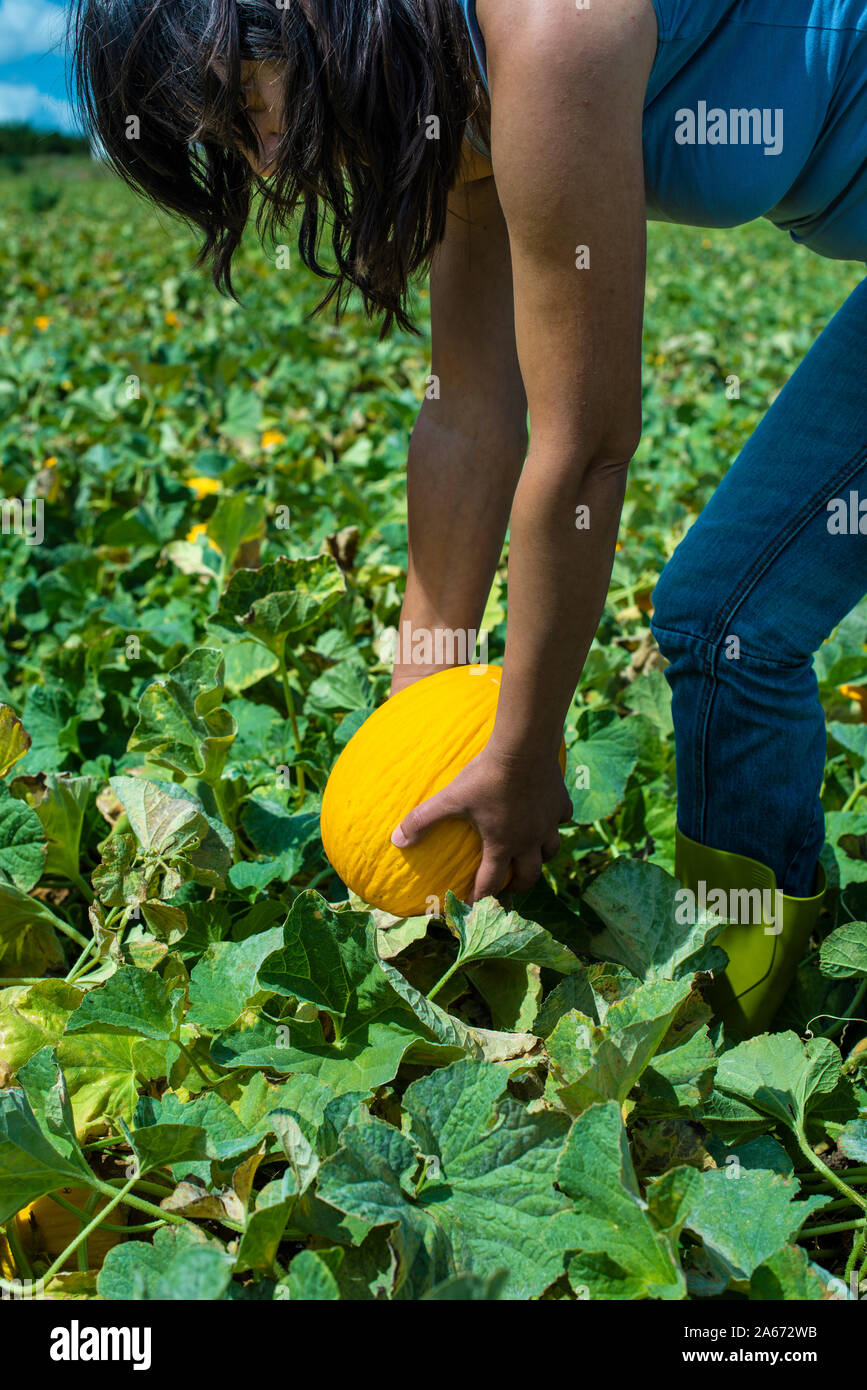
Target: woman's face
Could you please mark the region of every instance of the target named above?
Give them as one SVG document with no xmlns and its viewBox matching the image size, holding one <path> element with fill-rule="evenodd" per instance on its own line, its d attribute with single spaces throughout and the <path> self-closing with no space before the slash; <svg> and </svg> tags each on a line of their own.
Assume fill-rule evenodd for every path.
<svg viewBox="0 0 867 1390">
<path fill-rule="evenodd" d="M 241 78 L 245 111 L 258 136 L 259 146 L 258 154 L 246 149 L 242 151 L 257 174 L 265 178 L 272 170 L 283 126 L 283 110 L 281 68 L 280 63 L 267 61 L 244 61 L 241 66 Z"/>
</svg>

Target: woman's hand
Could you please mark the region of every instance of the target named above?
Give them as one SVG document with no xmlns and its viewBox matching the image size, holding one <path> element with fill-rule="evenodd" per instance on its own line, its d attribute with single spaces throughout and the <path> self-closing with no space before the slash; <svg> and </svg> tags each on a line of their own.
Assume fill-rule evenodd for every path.
<svg viewBox="0 0 867 1390">
<path fill-rule="evenodd" d="M 392 833 L 391 841 L 401 849 L 417 843 L 431 826 L 446 818 L 458 817 L 471 821 L 483 841 L 483 854 L 469 901 L 502 892 L 508 880 L 508 891 L 519 892 L 531 887 L 541 872 L 542 864 L 556 855 L 560 842 L 558 825 L 571 820 L 572 805 L 556 758 L 506 754 L 487 745 L 442 791 L 410 810 Z"/>
</svg>

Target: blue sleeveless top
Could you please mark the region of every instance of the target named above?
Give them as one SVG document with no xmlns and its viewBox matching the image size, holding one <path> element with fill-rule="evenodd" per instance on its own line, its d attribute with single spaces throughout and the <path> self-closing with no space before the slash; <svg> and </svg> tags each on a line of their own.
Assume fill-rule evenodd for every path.
<svg viewBox="0 0 867 1390">
<path fill-rule="evenodd" d="M 764 216 L 799 243 L 828 258 L 867 261 L 867 0 L 653 0 L 658 22 L 659 40 L 645 99 L 643 127 L 647 218 L 705 227 L 731 227 Z M 473 0 L 459 0 L 486 86 L 486 55 Z"/>
</svg>

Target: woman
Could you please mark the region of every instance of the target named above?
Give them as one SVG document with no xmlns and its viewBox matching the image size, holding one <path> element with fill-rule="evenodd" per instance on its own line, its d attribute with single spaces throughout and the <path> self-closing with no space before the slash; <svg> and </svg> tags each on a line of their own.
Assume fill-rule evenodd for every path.
<svg viewBox="0 0 867 1390">
<path fill-rule="evenodd" d="M 557 761 L 561 732 L 606 596 L 628 466 L 641 434 L 641 349 L 647 218 L 726 227 L 764 216 L 816 253 L 841 259 L 867 259 L 867 3 L 857 0 L 339 0 L 78 0 L 74 17 L 78 87 L 94 130 L 125 179 L 202 227 L 217 283 L 231 290 L 230 263 L 249 212 L 251 187 L 262 180 L 268 217 L 279 223 L 302 201 L 300 254 L 315 272 L 321 201 L 332 213 L 337 272 L 323 304 L 357 286 L 368 310 L 405 327 L 408 278 L 430 265 L 434 382 L 412 434 L 408 463 L 409 571 L 400 630 L 477 629 L 510 518 L 509 624 L 498 718 L 488 746 L 444 791 L 407 814 L 392 838 L 407 846 L 445 815 L 472 819 L 484 844 L 473 897 L 532 885 L 572 809 Z M 678 873 L 689 887 L 777 890 L 782 904 L 724 932 L 731 963 L 715 1002 L 735 1031 L 764 1027 L 785 991 L 821 903 L 823 724 L 811 655 L 867 588 L 867 541 L 829 530 L 828 502 L 867 485 L 867 283 L 862 282 L 814 345 L 669 563 L 655 592 L 653 630 L 669 662 L 678 759 Z M 391 692 L 437 667 L 396 664 Z"/>
</svg>

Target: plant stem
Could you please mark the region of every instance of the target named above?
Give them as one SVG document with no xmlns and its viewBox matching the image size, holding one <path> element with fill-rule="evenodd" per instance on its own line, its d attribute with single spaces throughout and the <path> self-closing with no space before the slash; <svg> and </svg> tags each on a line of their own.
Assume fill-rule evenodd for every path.
<svg viewBox="0 0 867 1390">
<path fill-rule="evenodd" d="M 184 1056 L 193 1069 L 198 1073 L 208 1087 L 211 1087 L 214 1083 L 213 1078 L 208 1077 L 187 1046 L 178 1039 L 175 1039 L 177 1045 Z"/>
<path fill-rule="evenodd" d="M 88 1244 L 86 1236 L 79 1246 L 77 1252 L 77 1268 L 80 1273 L 86 1273 L 89 1267 Z M 85 1227 L 93 1216 L 99 1193 L 93 1192 L 88 1200 L 87 1208 L 80 1219 Z"/>
<path fill-rule="evenodd" d="M 855 1265 L 867 1241 L 867 1229 L 864 1229 L 859 1236 L 853 1239 L 853 1243 L 851 1251 L 845 1267 L 844 1279 L 847 1286 L 850 1284 Z"/>
<path fill-rule="evenodd" d="M 96 938 L 93 938 L 70 970 L 65 978 L 67 983 L 74 983 L 75 979 L 82 973 L 89 959 L 97 945 Z"/>
<path fill-rule="evenodd" d="M 46 977 L 0 977 L 0 988 L 5 988 L 21 986 L 30 986 L 42 983 Z"/>
<path fill-rule="evenodd" d="M 113 1195 L 107 1204 L 79 1233 L 66 1247 L 51 1265 L 43 1277 L 46 1284 L 62 1269 L 66 1261 L 101 1223 L 103 1216 L 108 1214 L 112 1209 L 125 1199 L 126 1193 L 134 1185 L 136 1178 L 129 1180 L 128 1185 L 115 1194 L 113 1188 L 111 1191 Z"/>
<path fill-rule="evenodd" d="M 843 1015 L 839 1016 L 829 1029 L 823 1031 L 818 1036 L 831 1038 L 845 1027 L 846 1023 L 851 1020 L 853 1015 L 860 1005 L 867 991 L 867 976 L 861 982 L 852 1000 Z"/>
<path fill-rule="evenodd" d="M 172 1185 L 168 1182 L 164 1185 L 159 1184 L 149 1180 L 138 1178 L 137 1186 L 143 1190 L 162 1197 L 170 1194 L 173 1189 Z M 125 1180 L 118 1178 L 106 1180 L 112 1188 L 124 1184 Z"/>
<path fill-rule="evenodd" d="M 461 967 L 463 963 L 460 957 L 458 957 L 428 993 L 426 997 L 430 1002 L 444 985 Z"/>
<path fill-rule="evenodd" d="M 80 947 L 85 948 L 90 944 L 88 939 L 67 923 L 58 917 L 53 924 L 55 928 L 63 933 L 78 944 Z"/>
<path fill-rule="evenodd" d="M 861 1209 L 862 1212 L 867 1213 L 867 1200 L 849 1186 L 815 1154 L 809 1144 L 803 1131 L 800 1126 L 795 1129 L 794 1133 L 800 1149 L 806 1159 L 816 1170 L 824 1176 L 825 1180 L 838 1190 L 842 1196 L 848 1198 L 851 1204 Z"/>
<path fill-rule="evenodd" d="M 867 791 L 867 782 L 858 781 L 853 791 L 840 810 L 845 813 L 849 811 L 864 791 Z"/>
<path fill-rule="evenodd" d="M 125 1205 L 135 1208 L 154 1218 L 173 1224 L 186 1225 L 186 1219 L 174 1213 L 165 1211 L 151 1203 L 132 1194 L 130 1188 L 140 1182 L 139 1178 L 133 1178 L 122 1189 L 119 1195 L 113 1186 L 98 1179 L 94 1179 L 96 1185 L 104 1194 L 113 1198 L 120 1195 Z M 104 1209 L 107 1215 L 109 1206 Z M 113 1201 L 112 1206 L 117 1204 Z"/>
<path fill-rule="evenodd" d="M 846 1178 L 849 1183 L 862 1183 L 867 1182 L 867 1166 L 860 1166 L 846 1170 Z M 806 1173 L 799 1175 L 802 1181 L 824 1181 L 824 1175 L 815 1173 Z"/>
<path fill-rule="evenodd" d="M 334 871 L 330 865 L 318 873 L 304 886 L 305 891 L 317 887 L 319 883 L 333 875 Z"/>
<path fill-rule="evenodd" d="M 614 837 L 610 835 L 600 820 L 593 821 L 593 827 L 611 853 L 613 858 L 620 857 L 620 851 L 617 847 Z"/>
<path fill-rule="evenodd" d="M 84 1223 L 90 1220 L 92 1214 L 81 1209 L 56 1193 L 50 1193 L 50 1198 L 54 1202 Z M 130 1227 L 105 1222 L 101 1224 L 102 1230 L 114 1233 L 129 1233 Z M 98 1197 L 99 1193 L 94 1193 L 94 1199 Z M 136 1230 L 141 1229 L 136 1226 Z"/>
<path fill-rule="evenodd" d="M 862 1218 L 849 1222 L 833 1223 L 812 1227 L 803 1227 L 798 1235 L 799 1240 L 809 1237 L 836 1233 L 853 1230 L 863 1229 L 867 1223 L 867 1218 Z"/>
<path fill-rule="evenodd" d="M 17 1270 L 22 1278 L 33 1280 L 32 1270 L 23 1249 L 18 1233 L 16 1216 L 12 1216 L 6 1223 L 4 1227 L 8 1244 Z"/>
<path fill-rule="evenodd" d="M 276 654 L 278 659 L 282 687 L 288 716 L 292 730 L 296 755 L 300 758 L 302 751 L 302 747 L 288 674 L 286 666 L 285 653 L 285 637 L 279 642 Z M 297 773 L 298 799 L 296 803 L 300 806 L 303 801 L 305 792 L 305 782 L 303 770 L 299 765 Z"/>
<path fill-rule="evenodd" d="M 222 779 L 218 777 L 214 782 L 209 784 L 213 793 L 220 817 L 232 834 L 233 838 L 233 863 L 240 863 L 241 856 L 235 822 L 227 807 Z"/>
<path fill-rule="evenodd" d="M 89 904 L 94 903 L 94 894 L 90 886 L 80 873 L 75 872 L 68 875 L 70 882 L 76 886 Z"/>
</svg>

